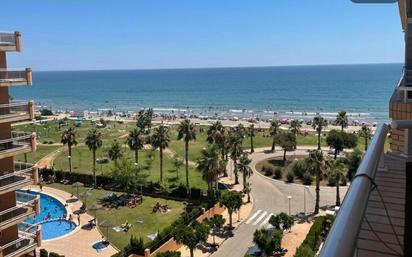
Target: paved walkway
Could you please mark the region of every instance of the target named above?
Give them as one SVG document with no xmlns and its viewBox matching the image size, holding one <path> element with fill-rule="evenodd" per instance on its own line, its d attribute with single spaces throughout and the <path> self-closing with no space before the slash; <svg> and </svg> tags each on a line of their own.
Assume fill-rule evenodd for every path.
<svg viewBox="0 0 412 257">
<path fill-rule="evenodd" d="M 96 227 L 88 231 L 80 228 L 90 220 L 94 218 L 86 213 L 80 215 L 80 225 L 72 232 L 62 237 L 55 239 L 43 241 L 41 247 L 36 250 L 43 248 L 51 252 L 55 252 L 66 257 L 110 257 L 118 251 L 110 245 L 108 247 L 99 253 L 89 245 L 102 239 L 102 236 Z M 71 194 L 60 190 L 48 187 L 43 187 L 43 192 L 52 196 L 65 204 L 67 200 L 72 199 Z M 72 213 L 79 209 L 82 204 L 81 200 L 73 203 L 69 203 L 67 209 L 68 211 L 67 215 L 72 214 L 75 222 L 77 225 L 77 216 Z M 40 190 L 38 186 L 29 186 L 30 190 L 36 191 Z"/>
<path fill-rule="evenodd" d="M 226 241 L 212 257 L 223 257 L 227 256 L 236 257 L 243 257 L 248 250 L 253 250 L 253 234 L 256 229 L 266 225 L 271 215 L 283 212 L 288 213 L 290 208 L 292 214 L 303 212 L 306 205 L 306 212 L 312 212 L 315 204 L 315 187 L 310 185 L 307 190 L 304 185 L 296 184 L 288 184 L 282 181 L 275 180 L 264 176 L 257 172 L 255 168 L 256 164 L 265 159 L 283 156 L 283 151 L 279 150 L 274 153 L 268 152 L 268 148 L 254 150 L 257 151 L 249 156 L 252 160 L 250 165 L 255 172 L 250 179 L 252 190 L 252 194 L 254 201 L 254 207 L 249 217 L 246 222 L 240 225 L 234 236 Z M 334 205 L 336 198 L 336 191 L 335 187 L 321 187 L 320 196 L 320 205 Z M 296 152 L 288 152 L 288 156 L 307 154 L 307 149 L 313 149 L 313 147 L 303 149 L 300 146 Z M 230 177 L 233 177 L 233 166 L 230 162 L 228 172 Z M 346 192 L 347 187 L 341 187 L 341 195 L 342 199 Z M 288 196 L 292 197 L 289 204 Z M 243 182 L 240 176 L 239 181 Z"/>
</svg>

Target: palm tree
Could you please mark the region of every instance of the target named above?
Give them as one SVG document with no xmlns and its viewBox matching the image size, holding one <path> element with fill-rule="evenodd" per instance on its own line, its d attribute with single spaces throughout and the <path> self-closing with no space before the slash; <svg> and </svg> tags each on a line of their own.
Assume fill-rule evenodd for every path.
<svg viewBox="0 0 412 257">
<path fill-rule="evenodd" d="M 220 121 L 217 121 L 214 123 L 208 128 L 207 133 L 207 142 L 211 144 L 213 143 L 219 146 L 221 150 L 221 159 L 223 160 L 228 159 L 225 158 L 227 151 L 227 145 L 228 133 L 226 128 L 222 125 Z M 227 176 L 226 171 L 225 169 L 224 176 Z"/>
<path fill-rule="evenodd" d="M 77 145 L 78 142 L 76 140 L 76 131 L 73 127 L 67 128 L 69 129 L 64 130 L 61 136 L 61 142 L 64 146 L 65 145 L 67 144 L 68 148 L 69 169 L 70 175 L 72 171 L 72 147 L 73 145 Z"/>
<path fill-rule="evenodd" d="M 128 136 L 126 142 L 129 148 L 134 151 L 135 155 L 135 163 L 138 163 L 138 151 L 144 148 L 144 141 L 145 141 L 141 130 L 137 128 L 134 128 L 134 129 L 130 131 Z"/>
<path fill-rule="evenodd" d="M 344 171 L 348 169 L 347 168 L 345 164 L 342 161 L 338 160 L 333 160 L 329 165 L 330 167 L 329 176 L 333 176 L 335 178 L 336 188 L 336 206 L 340 206 L 341 203 L 340 198 L 340 192 L 339 188 L 341 180 L 344 176 Z"/>
<path fill-rule="evenodd" d="M 201 155 L 197 162 L 197 169 L 202 173 L 202 177 L 208 185 L 208 193 L 209 197 L 212 197 L 213 187 L 213 182 L 215 182 L 217 188 L 218 182 L 217 183 L 218 177 L 221 174 L 223 162 L 224 161 L 220 160 L 218 151 L 215 145 L 209 145 L 209 146 L 201 150 Z"/>
<path fill-rule="evenodd" d="M 321 133 L 324 128 L 327 127 L 328 123 L 327 120 L 320 116 L 315 116 L 312 123 L 312 127 L 316 130 L 318 137 L 318 150 L 321 150 Z"/>
<path fill-rule="evenodd" d="M 93 162 L 93 171 L 94 183 L 94 187 L 97 187 L 96 172 L 96 152 L 102 145 L 102 136 L 101 132 L 100 132 L 95 129 L 90 129 L 92 130 L 89 130 L 87 135 L 85 139 L 85 143 L 88 147 L 91 152 L 92 150 Z"/>
<path fill-rule="evenodd" d="M 183 139 L 185 143 L 185 156 L 186 176 L 186 188 L 189 189 L 189 167 L 188 160 L 189 146 L 189 142 L 193 140 L 196 140 L 196 131 L 195 127 L 193 123 L 191 123 L 189 119 L 184 119 L 179 125 L 177 131 L 178 129 L 178 134 L 177 139 L 179 140 Z"/>
<path fill-rule="evenodd" d="M 337 116 L 336 119 L 336 123 L 341 126 L 341 130 L 343 133 L 344 129 L 348 126 L 348 119 L 346 111 L 340 111 Z"/>
<path fill-rule="evenodd" d="M 313 150 L 309 152 L 309 156 L 307 160 L 308 169 L 311 174 L 312 175 L 316 177 L 316 200 L 314 214 L 318 214 L 319 212 L 319 208 L 320 194 L 319 196 L 320 188 L 320 182 L 323 175 L 326 171 L 328 166 L 324 158 L 322 151 L 318 150 Z"/>
<path fill-rule="evenodd" d="M 160 182 L 163 182 L 163 150 L 168 147 L 168 144 L 170 140 L 169 135 L 169 129 L 167 128 L 162 124 L 161 125 L 155 128 L 154 131 L 153 135 L 151 137 L 151 144 L 154 149 L 159 148 L 160 156 Z"/>
<path fill-rule="evenodd" d="M 366 153 L 368 146 L 368 140 L 371 138 L 372 134 L 371 130 L 368 126 L 364 125 L 362 125 L 361 130 L 358 132 L 360 137 L 363 137 L 365 141 L 364 140 L 365 148 L 364 147 Z"/>
<path fill-rule="evenodd" d="M 246 188 L 248 185 L 247 179 L 251 176 L 253 172 L 250 166 L 249 165 L 251 162 L 252 161 L 248 158 L 247 153 L 243 153 L 239 159 L 239 163 L 237 165 L 237 169 L 242 173 L 243 179 L 243 190 L 246 190 Z M 249 195 L 250 191 L 248 194 L 248 197 L 249 199 Z"/>
<path fill-rule="evenodd" d="M 251 153 L 255 152 L 254 151 L 254 144 L 253 140 L 255 135 L 255 131 L 254 124 L 251 124 L 248 129 L 248 135 L 250 138 Z"/>
<path fill-rule="evenodd" d="M 275 146 L 277 135 L 279 131 L 280 126 L 278 122 L 276 121 L 272 121 L 270 124 L 269 133 L 272 138 L 272 144 L 271 151 L 274 152 L 275 150 Z"/>
<path fill-rule="evenodd" d="M 234 166 L 235 184 L 239 184 L 238 174 L 237 163 L 238 158 L 240 157 L 243 151 L 242 148 L 242 144 L 243 138 L 241 133 L 240 130 L 234 129 L 232 129 L 229 134 L 229 138 L 230 154 L 232 161 L 233 159 Z"/>
<path fill-rule="evenodd" d="M 295 119 L 291 121 L 289 129 L 296 137 L 299 132 L 300 134 L 301 124 L 297 119 L 296 121 Z"/>
<path fill-rule="evenodd" d="M 116 139 L 112 144 L 108 151 L 108 155 L 111 160 L 115 161 L 116 164 L 118 160 L 123 157 L 123 155 L 121 147 L 122 147 L 120 143 L 116 142 L 118 141 Z"/>
</svg>

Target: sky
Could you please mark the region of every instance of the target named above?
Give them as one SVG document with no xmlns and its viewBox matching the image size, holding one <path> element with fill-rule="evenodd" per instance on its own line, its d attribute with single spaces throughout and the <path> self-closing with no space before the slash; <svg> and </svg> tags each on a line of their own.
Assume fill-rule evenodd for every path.
<svg viewBox="0 0 412 257">
<path fill-rule="evenodd" d="M 35 70 L 83 70 L 106 69 L 142 69 L 264 66 L 381 63 L 403 63 L 403 38 L 397 4 L 355 4 L 348 0 L 37 0 L 2 0 L 2 9 L 0 31 L 20 31 L 23 36 L 23 52 L 7 54 L 9 67 L 31 67 Z"/>
</svg>

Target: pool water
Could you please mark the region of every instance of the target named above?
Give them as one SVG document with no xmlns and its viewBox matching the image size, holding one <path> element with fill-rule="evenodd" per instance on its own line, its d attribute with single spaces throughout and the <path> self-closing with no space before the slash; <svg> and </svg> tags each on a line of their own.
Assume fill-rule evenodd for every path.
<svg viewBox="0 0 412 257">
<path fill-rule="evenodd" d="M 64 219 L 60 221 L 59 219 L 66 216 L 67 212 L 65 206 L 61 202 L 54 198 L 45 194 L 29 191 L 22 191 L 22 192 L 34 195 L 40 195 L 40 205 L 41 209 L 40 214 L 32 218 L 25 219 L 25 223 L 34 224 L 32 225 L 42 224 L 42 239 L 45 240 L 51 239 L 62 236 L 72 231 L 76 228 L 76 224 L 74 222 L 70 222 Z M 34 232 L 36 227 L 29 228 L 29 232 Z M 47 215 L 51 218 L 46 219 Z"/>
</svg>

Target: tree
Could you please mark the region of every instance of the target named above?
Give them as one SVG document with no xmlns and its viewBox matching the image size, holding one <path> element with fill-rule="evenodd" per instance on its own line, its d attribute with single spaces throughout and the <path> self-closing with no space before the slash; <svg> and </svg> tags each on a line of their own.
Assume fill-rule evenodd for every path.
<svg viewBox="0 0 412 257">
<path fill-rule="evenodd" d="M 237 167 L 238 171 L 242 173 L 243 181 L 243 189 L 245 189 L 247 184 L 247 179 L 251 176 L 253 172 L 250 166 L 248 165 L 252 162 L 251 161 L 248 157 L 247 153 L 244 152 L 240 157 L 239 159 L 239 163 L 237 163 Z"/>
<path fill-rule="evenodd" d="M 200 158 L 197 161 L 197 168 L 202 174 L 203 180 L 207 182 L 208 186 L 208 195 L 210 198 L 214 195 L 212 193 L 213 191 L 213 182 L 215 182 L 217 188 L 218 182 L 217 183 L 218 177 L 222 172 L 224 166 L 223 161 L 219 159 L 219 154 L 215 145 L 209 145 L 209 146 L 201 150 Z"/>
<path fill-rule="evenodd" d="M 356 147 L 357 143 L 357 139 L 356 135 L 343 132 L 335 130 L 330 130 L 326 138 L 326 142 L 328 146 L 334 148 L 334 159 L 337 159 L 337 155 L 346 148 L 352 148 Z"/>
<path fill-rule="evenodd" d="M 213 244 L 216 245 L 215 240 L 215 236 L 221 229 L 225 223 L 226 220 L 224 219 L 222 215 L 218 214 L 213 215 L 210 219 L 206 219 L 205 222 L 212 228 L 213 240 Z"/>
<path fill-rule="evenodd" d="M 41 109 L 40 112 L 41 116 L 52 116 L 53 114 L 52 110 L 45 108 Z"/>
<path fill-rule="evenodd" d="M 85 139 L 85 143 L 88 147 L 89 150 L 92 151 L 93 165 L 93 171 L 94 183 L 94 187 L 97 187 L 96 172 L 96 152 L 102 145 L 102 134 L 94 128 L 90 130 L 89 130 L 87 135 Z"/>
<path fill-rule="evenodd" d="M 263 229 L 257 229 L 254 233 L 253 237 L 253 241 L 259 248 L 262 252 L 263 252 L 264 256 L 271 256 L 273 253 L 281 248 L 281 241 L 283 236 L 283 232 L 280 230 L 275 230 L 272 232 L 266 229 L 262 228 Z"/>
<path fill-rule="evenodd" d="M 172 233 L 176 242 L 184 245 L 188 247 L 190 251 L 190 257 L 194 257 L 194 250 L 198 244 L 206 242 L 210 231 L 210 227 L 205 222 L 199 223 L 196 219 L 193 223 L 188 226 L 181 224 L 175 227 Z"/>
<path fill-rule="evenodd" d="M 314 213 L 315 215 L 319 213 L 319 208 L 320 194 L 319 196 L 320 188 L 320 182 L 322 177 L 326 172 L 328 167 L 323 155 L 322 151 L 317 150 L 313 150 L 309 152 L 309 155 L 307 159 L 308 170 L 310 174 L 316 177 L 316 200 Z"/>
<path fill-rule="evenodd" d="M 292 226 L 294 222 L 294 221 L 293 217 L 283 212 L 279 213 L 281 214 L 276 215 L 272 215 L 269 220 L 269 223 L 277 229 L 285 230 L 289 230 Z"/>
<path fill-rule="evenodd" d="M 255 129 L 254 124 L 251 124 L 248 129 L 248 136 L 250 137 L 250 141 L 251 153 L 254 153 L 254 144 L 253 140 L 255 136 Z"/>
<path fill-rule="evenodd" d="M 141 110 L 138 112 L 136 125 L 139 128 L 142 133 L 149 134 L 153 117 L 153 109 L 150 108 L 146 110 Z"/>
<path fill-rule="evenodd" d="M 335 180 L 336 192 L 336 206 L 340 206 L 341 203 L 340 198 L 340 192 L 339 188 L 340 184 L 342 178 L 344 178 L 344 171 L 347 169 L 343 162 L 340 160 L 334 160 L 330 162 L 330 168 L 328 176 L 333 176 Z"/>
<path fill-rule="evenodd" d="M 222 125 L 220 121 L 216 121 L 208 128 L 207 133 L 207 142 L 211 144 L 213 143 L 219 146 L 221 150 L 221 160 L 225 159 L 226 149 L 226 143 L 228 135 L 227 133 L 227 129 Z M 225 171 L 225 176 L 227 176 L 226 172 Z"/>
<path fill-rule="evenodd" d="M 292 119 L 294 120 L 291 120 L 289 129 L 291 133 L 292 132 L 295 136 L 300 133 L 301 125 L 301 124 L 298 120 Z"/>
<path fill-rule="evenodd" d="M 291 132 L 285 132 L 287 131 L 280 133 L 278 136 L 278 141 L 280 145 L 284 152 L 283 159 L 284 163 L 286 160 L 286 155 L 287 151 L 292 151 L 295 149 L 296 145 L 296 135 Z"/>
<path fill-rule="evenodd" d="M 181 252 L 175 251 L 167 251 L 165 252 L 158 253 L 157 252 L 156 257 L 181 257 Z"/>
<path fill-rule="evenodd" d="M 344 128 L 348 127 L 348 119 L 346 111 L 340 111 L 337 116 L 336 119 L 336 124 L 341 126 L 341 132 L 345 131 L 344 130 Z"/>
<path fill-rule="evenodd" d="M 351 181 L 357 170 L 361 162 L 362 158 L 362 151 L 356 148 L 350 153 L 347 153 L 345 161 L 348 170 L 347 175 L 348 180 Z"/>
<path fill-rule="evenodd" d="M 322 131 L 328 124 L 327 120 L 320 116 L 315 116 L 312 123 L 312 127 L 316 130 L 318 137 L 318 150 L 321 150 L 321 135 Z"/>
<path fill-rule="evenodd" d="M 115 140 L 111 145 L 111 146 L 108 151 L 108 155 L 110 159 L 114 161 L 116 163 L 119 159 L 123 157 L 123 155 L 121 147 L 122 147 L 120 143 Z"/>
<path fill-rule="evenodd" d="M 69 163 L 69 169 L 70 175 L 72 172 L 72 146 L 75 145 L 73 146 L 77 145 L 76 136 L 77 135 L 76 130 L 72 127 L 67 128 L 69 129 L 64 130 L 61 136 L 61 142 L 63 145 L 67 145 L 68 149 Z"/>
<path fill-rule="evenodd" d="M 153 162 L 155 157 L 155 149 L 149 149 L 146 153 L 146 158 L 145 162 L 146 166 L 145 168 L 150 171 L 152 167 Z"/>
<path fill-rule="evenodd" d="M 128 146 L 135 154 L 135 162 L 138 163 L 138 151 L 144 148 L 144 143 L 145 141 L 141 130 L 137 128 L 134 128 L 134 129 L 130 131 L 128 136 L 126 142 Z"/>
<path fill-rule="evenodd" d="M 241 206 L 243 205 L 242 194 L 242 193 L 234 191 L 224 191 L 221 196 L 220 203 L 220 205 L 225 206 L 227 210 L 229 215 L 229 228 L 231 231 L 233 227 L 232 224 L 232 216 L 233 212 L 240 210 Z"/>
<path fill-rule="evenodd" d="M 176 173 L 176 178 L 178 181 L 179 177 L 179 171 L 182 165 L 183 165 L 183 161 L 179 158 L 176 155 L 173 159 L 173 164 L 174 170 Z"/>
<path fill-rule="evenodd" d="M 169 129 L 162 124 L 161 125 L 155 128 L 154 131 L 153 135 L 151 137 L 151 144 L 154 149 L 155 149 L 159 148 L 160 158 L 160 182 L 163 182 L 163 150 L 167 148 L 170 140 L 169 133 Z"/>
<path fill-rule="evenodd" d="M 178 132 L 177 140 L 184 140 L 185 144 L 185 158 L 186 178 L 186 187 L 189 191 L 189 163 L 188 165 L 189 142 L 193 140 L 196 140 L 196 131 L 195 127 L 193 123 L 191 123 L 189 119 L 184 119 L 179 125 L 177 130 Z"/>
<path fill-rule="evenodd" d="M 136 193 L 136 191 L 140 185 L 146 184 L 146 180 L 148 175 L 143 173 L 140 167 L 135 165 L 131 160 L 127 159 L 123 159 L 119 162 L 116 162 L 111 170 L 110 175 L 116 188 L 124 190 L 126 192 L 132 193 Z"/>
<path fill-rule="evenodd" d="M 231 129 L 229 135 L 229 140 L 230 154 L 231 158 L 233 161 L 234 166 L 235 184 L 239 184 L 238 174 L 237 163 L 238 158 L 240 157 L 243 151 L 242 148 L 243 135 L 240 129 Z"/>
<path fill-rule="evenodd" d="M 279 133 L 280 126 L 278 122 L 276 121 L 272 121 L 270 124 L 269 133 L 272 138 L 272 144 L 271 151 L 274 152 L 275 150 L 275 145 L 278 133 Z"/>
<path fill-rule="evenodd" d="M 370 128 L 368 126 L 364 125 L 362 125 L 361 130 L 357 133 L 359 133 L 359 136 L 364 138 L 365 150 L 366 153 L 368 146 L 368 141 L 371 137 L 372 136 L 372 132 Z"/>
</svg>

